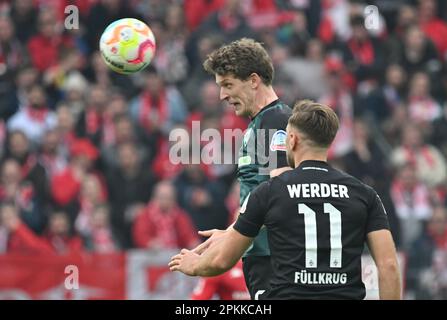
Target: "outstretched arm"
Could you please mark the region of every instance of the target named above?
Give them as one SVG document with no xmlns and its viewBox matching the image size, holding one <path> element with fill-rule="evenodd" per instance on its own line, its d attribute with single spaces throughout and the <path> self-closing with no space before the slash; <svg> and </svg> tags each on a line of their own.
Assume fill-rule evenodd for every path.
<svg viewBox="0 0 447 320">
<path fill-rule="evenodd" d="M 171 258 L 169 265 L 171 271 L 179 271 L 187 275 L 194 276 L 215 276 L 223 273 L 235 265 L 252 242 L 254 239 L 244 236 L 231 227 L 225 233 L 223 238 L 218 242 L 211 246 L 200 255 L 192 251 L 184 249 L 178 254 Z"/>
<path fill-rule="evenodd" d="M 368 245 L 373 258 L 378 268 L 379 286 L 379 295 L 381 300 L 397 300 L 401 299 L 401 283 L 399 267 L 394 243 L 390 231 L 384 229 L 381 230 L 370 232 L 367 236 Z"/>
</svg>

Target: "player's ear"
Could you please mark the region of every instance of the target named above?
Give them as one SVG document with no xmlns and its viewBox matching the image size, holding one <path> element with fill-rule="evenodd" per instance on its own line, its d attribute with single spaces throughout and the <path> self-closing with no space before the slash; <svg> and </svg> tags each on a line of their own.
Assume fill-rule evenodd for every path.
<svg viewBox="0 0 447 320">
<path fill-rule="evenodd" d="M 259 86 L 262 81 L 262 80 L 257 73 L 252 73 L 249 77 L 249 79 L 252 89 L 255 89 Z"/>
<path fill-rule="evenodd" d="M 297 142 L 297 136 L 295 132 L 291 131 L 289 134 L 289 150 L 294 150 L 296 146 Z"/>
</svg>

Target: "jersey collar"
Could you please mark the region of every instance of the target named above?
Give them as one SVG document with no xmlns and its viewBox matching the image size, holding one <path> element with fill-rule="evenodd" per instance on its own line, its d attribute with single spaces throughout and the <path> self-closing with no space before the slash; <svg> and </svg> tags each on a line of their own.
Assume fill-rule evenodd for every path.
<svg viewBox="0 0 447 320">
<path fill-rule="evenodd" d="M 322 167 L 326 168 L 330 167 L 328 163 L 326 161 L 312 160 L 305 160 L 303 161 L 302 161 L 298 167 L 298 168 L 309 167 Z"/>
<path fill-rule="evenodd" d="M 259 114 L 260 114 L 267 110 L 268 109 L 276 105 L 280 102 L 280 99 L 277 99 L 273 101 L 272 102 L 261 109 L 254 117 L 250 118 L 252 122 Z"/>
</svg>

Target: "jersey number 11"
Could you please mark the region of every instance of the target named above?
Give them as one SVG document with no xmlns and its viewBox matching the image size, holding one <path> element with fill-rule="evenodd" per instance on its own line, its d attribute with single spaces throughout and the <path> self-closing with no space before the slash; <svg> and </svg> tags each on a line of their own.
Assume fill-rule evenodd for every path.
<svg viewBox="0 0 447 320">
<path fill-rule="evenodd" d="M 317 236 L 316 213 L 305 204 L 298 204 L 298 213 L 304 215 L 305 235 L 305 260 L 306 268 L 317 268 Z M 342 262 L 342 240 L 341 235 L 342 231 L 341 224 L 341 212 L 335 208 L 331 203 L 324 203 L 324 213 L 329 214 L 330 230 L 330 268 L 341 268 Z"/>
</svg>

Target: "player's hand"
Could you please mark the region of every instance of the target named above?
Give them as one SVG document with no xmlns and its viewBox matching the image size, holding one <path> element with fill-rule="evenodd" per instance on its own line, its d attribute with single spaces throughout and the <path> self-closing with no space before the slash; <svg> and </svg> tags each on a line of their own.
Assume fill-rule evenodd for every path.
<svg viewBox="0 0 447 320">
<path fill-rule="evenodd" d="M 212 230 L 199 231 L 198 234 L 204 237 L 209 237 L 208 239 L 196 247 L 196 248 L 192 249 L 193 252 L 199 255 L 200 255 L 211 246 L 215 243 L 222 239 L 222 238 L 227 231 L 228 230 L 210 229 Z"/>
<path fill-rule="evenodd" d="M 168 265 L 170 269 L 171 272 L 178 271 L 190 276 L 195 276 L 194 272 L 194 268 L 195 262 L 199 259 L 199 255 L 195 253 L 192 251 L 186 249 L 182 249 L 180 253 L 172 257 L 171 260 Z"/>
</svg>

